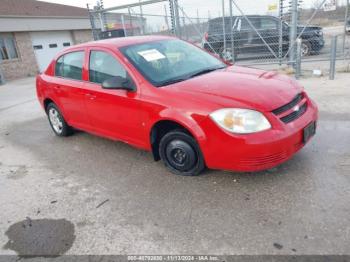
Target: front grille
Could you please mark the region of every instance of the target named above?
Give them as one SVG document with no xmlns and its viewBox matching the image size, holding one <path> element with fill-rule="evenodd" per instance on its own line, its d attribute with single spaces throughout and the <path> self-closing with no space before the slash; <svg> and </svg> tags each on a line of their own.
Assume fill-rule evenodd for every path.
<svg viewBox="0 0 350 262">
<path fill-rule="evenodd" d="M 247 158 L 242 158 L 237 160 L 237 164 L 238 162 L 240 166 L 248 167 L 255 167 L 273 164 L 274 163 L 282 161 L 288 158 L 288 152 L 286 151 L 282 151 L 270 155 L 262 156 L 256 157 L 258 156 L 254 156 Z"/>
<path fill-rule="evenodd" d="M 293 121 L 298 118 L 303 114 L 306 112 L 307 108 L 307 104 L 306 102 L 301 106 L 300 106 L 299 110 L 295 111 L 290 114 L 283 117 L 281 119 L 284 123 L 288 123 Z"/>
<path fill-rule="evenodd" d="M 304 97 L 302 93 L 299 93 L 292 101 L 287 104 L 284 105 L 272 111 L 275 115 L 278 115 L 289 110 L 298 104 L 303 98 Z"/>
</svg>

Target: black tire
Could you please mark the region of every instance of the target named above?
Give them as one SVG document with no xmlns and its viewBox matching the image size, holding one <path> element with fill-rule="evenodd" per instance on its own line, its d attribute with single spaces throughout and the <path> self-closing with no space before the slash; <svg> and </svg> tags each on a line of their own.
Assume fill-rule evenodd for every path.
<svg viewBox="0 0 350 262">
<path fill-rule="evenodd" d="M 199 147 L 196 141 L 193 137 L 186 133 L 182 130 L 174 130 L 166 134 L 161 138 L 159 146 L 159 154 L 166 167 L 172 172 L 177 175 L 190 176 L 194 176 L 198 175 L 205 169 L 205 165 L 203 156 Z"/>
<path fill-rule="evenodd" d="M 49 103 L 46 108 L 46 111 L 50 125 L 52 129 L 57 136 L 64 137 L 68 136 L 72 134 L 73 134 L 73 128 L 69 126 L 63 117 L 58 107 L 53 103 Z M 59 121 L 60 125 L 59 124 L 60 128 L 57 127 L 57 123 L 55 123 L 55 121 L 51 116 L 50 114 L 52 113 L 52 115 L 54 111 L 55 112 L 57 113 L 57 121 Z"/>
</svg>

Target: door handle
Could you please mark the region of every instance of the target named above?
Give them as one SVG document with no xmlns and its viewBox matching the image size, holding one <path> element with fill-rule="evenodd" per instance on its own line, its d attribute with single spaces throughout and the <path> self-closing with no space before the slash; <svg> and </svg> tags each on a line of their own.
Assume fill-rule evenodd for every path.
<svg viewBox="0 0 350 262">
<path fill-rule="evenodd" d="M 87 92 L 86 97 L 91 100 L 95 100 L 96 98 L 96 96 L 92 94 L 88 93 Z"/>
</svg>

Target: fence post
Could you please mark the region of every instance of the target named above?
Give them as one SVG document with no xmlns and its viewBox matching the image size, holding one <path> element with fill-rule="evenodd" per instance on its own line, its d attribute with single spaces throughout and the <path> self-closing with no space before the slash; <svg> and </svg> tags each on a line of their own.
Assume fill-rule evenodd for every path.
<svg viewBox="0 0 350 262">
<path fill-rule="evenodd" d="M 143 12 L 141 0 L 139 0 L 140 16 L 140 20 L 142 21 L 141 24 L 141 35 L 144 35 L 145 33 L 145 28 L 144 21 Z"/>
<path fill-rule="evenodd" d="M 182 19 L 183 25 L 183 38 L 187 40 L 188 41 L 189 40 L 189 36 L 187 30 L 185 21 L 185 17 L 183 15 Z"/>
<path fill-rule="evenodd" d="M 131 32 L 131 35 L 134 35 L 133 28 L 133 23 L 132 19 L 131 10 L 129 6 L 128 8 L 129 22 L 129 28 Z"/>
<path fill-rule="evenodd" d="M 174 9 L 174 5 L 173 0 L 169 0 L 169 8 L 170 14 L 171 26 L 171 30 L 172 34 L 176 35 L 176 29 L 175 20 Z"/>
<path fill-rule="evenodd" d="M 346 0 L 346 8 L 344 22 L 343 40 L 342 47 L 343 54 L 345 55 L 345 50 L 346 34 L 346 27 L 347 21 L 349 14 L 349 0 Z"/>
<path fill-rule="evenodd" d="M 299 79 L 301 75 L 301 45 L 302 41 L 301 38 L 297 38 L 296 43 L 297 43 L 296 56 L 295 71 L 295 75 L 296 79 Z"/>
<path fill-rule="evenodd" d="M 99 38 L 97 34 L 96 29 L 94 18 L 94 17 L 91 12 L 89 5 L 88 3 L 87 6 L 88 11 L 89 15 L 89 18 L 91 26 L 93 39 L 96 41 Z"/>
<path fill-rule="evenodd" d="M 165 22 L 167 26 L 167 30 L 170 31 L 170 28 L 168 18 L 168 14 L 166 5 L 164 5 L 165 18 Z"/>
<path fill-rule="evenodd" d="M 2 72 L 2 70 L 0 67 L 0 85 L 4 85 L 6 83 L 5 80 L 4 76 Z M 1 66 L 1 61 L 0 64 Z"/>
<path fill-rule="evenodd" d="M 284 0 L 279 0 L 279 20 L 280 18 L 279 25 L 279 42 L 278 47 L 279 45 L 279 51 L 278 55 L 279 59 L 279 63 L 280 67 L 282 65 L 283 53 L 283 20 L 282 22 L 283 14 L 283 4 Z"/>
<path fill-rule="evenodd" d="M 175 16 L 176 32 L 177 37 L 181 38 L 182 37 L 181 26 L 179 14 L 179 9 L 178 0 L 173 0 L 174 2 L 174 9 L 175 13 L 174 11 Z"/>
<path fill-rule="evenodd" d="M 291 5 L 291 23 L 289 39 L 290 45 L 289 64 L 293 65 L 293 68 L 295 65 L 296 51 L 295 46 L 295 42 L 297 37 L 297 33 L 298 15 L 298 0 L 291 0 L 290 7 Z"/>
<path fill-rule="evenodd" d="M 222 19 L 223 35 L 223 52 L 226 52 L 226 37 L 225 22 L 225 0 L 222 0 Z"/>
<path fill-rule="evenodd" d="M 335 73 L 336 57 L 337 40 L 337 36 L 336 35 L 332 37 L 331 44 L 331 50 L 330 65 L 330 69 L 329 78 L 330 80 L 334 80 Z"/>
<path fill-rule="evenodd" d="M 236 62 L 235 61 L 235 57 L 234 42 L 235 38 L 234 40 L 233 27 L 233 9 L 232 0 L 229 0 L 230 22 L 230 31 L 231 52 L 232 63 Z"/>
<path fill-rule="evenodd" d="M 104 7 L 103 0 L 100 0 L 100 2 L 98 2 L 98 7 L 101 12 L 99 12 L 99 17 L 101 29 L 102 32 L 106 31 L 106 19 L 104 11 Z"/>
<path fill-rule="evenodd" d="M 124 15 L 122 13 L 121 15 L 121 20 L 124 33 L 124 36 L 127 37 L 128 35 L 126 30 L 125 23 Z"/>
</svg>

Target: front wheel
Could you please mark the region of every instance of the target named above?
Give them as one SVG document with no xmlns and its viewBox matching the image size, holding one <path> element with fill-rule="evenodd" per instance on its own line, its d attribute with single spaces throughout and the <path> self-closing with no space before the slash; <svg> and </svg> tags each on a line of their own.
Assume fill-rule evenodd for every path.
<svg viewBox="0 0 350 262">
<path fill-rule="evenodd" d="M 219 52 L 220 57 L 225 61 L 232 62 L 237 60 L 237 50 L 234 50 L 234 54 L 232 54 L 232 49 L 227 47 L 228 48 L 224 48 L 222 47 Z"/>
<path fill-rule="evenodd" d="M 199 175 L 203 171 L 205 167 L 204 159 L 202 155 L 201 151 L 197 143 L 193 137 L 181 130 L 176 130 L 170 132 L 163 136 L 160 142 L 159 147 L 159 153 L 162 160 L 168 169 L 172 172 L 178 175 L 191 176 Z"/>
<path fill-rule="evenodd" d="M 309 56 L 311 53 L 311 44 L 309 42 L 305 41 L 304 40 L 301 44 L 301 56 L 304 57 Z"/>
</svg>

